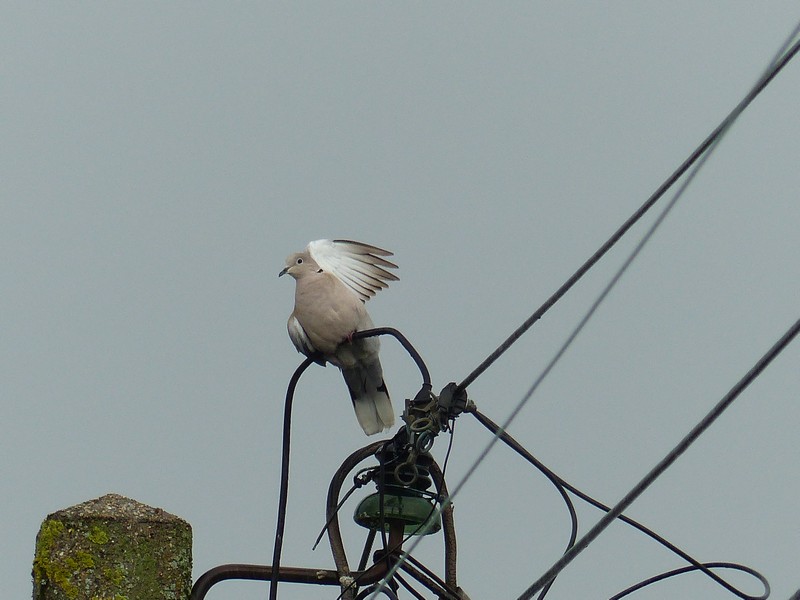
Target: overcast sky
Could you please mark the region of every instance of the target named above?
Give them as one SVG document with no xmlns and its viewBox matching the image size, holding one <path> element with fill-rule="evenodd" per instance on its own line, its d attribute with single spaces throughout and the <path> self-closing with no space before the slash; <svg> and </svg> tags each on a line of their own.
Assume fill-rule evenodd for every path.
<svg viewBox="0 0 800 600">
<path fill-rule="evenodd" d="M 288 254 L 319 238 L 352 238 L 394 250 L 401 279 L 368 303 L 374 321 L 403 330 L 428 363 L 436 390 L 463 377 L 540 304 L 644 201 L 744 95 L 800 18 L 797 2 L 264 3 L 15 3 L 0 8 L 0 257 L 0 434 L 2 499 L 0 577 L 6 598 L 28 598 L 35 533 L 48 513 L 114 491 L 186 518 L 194 528 L 194 577 L 223 562 L 269 563 L 275 524 L 283 398 L 289 376 L 301 360 L 285 333 L 295 285 L 276 276 Z M 747 110 L 615 290 L 510 428 L 512 434 L 563 477 L 606 503 L 614 503 L 676 443 L 799 317 L 800 63 L 796 59 Z M 765 573 L 779 600 L 798 590 L 800 342 L 795 342 L 628 512 L 701 560 L 742 562 Z M 460 583 L 473 599 L 515 598 L 558 558 L 570 533 L 566 510 L 545 479 L 501 446 L 496 448 L 455 500 Z M 337 369 L 313 367 L 301 380 L 295 401 L 292 470 L 284 565 L 331 568 L 330 552 L 310 547 L 323 524 L 327 482 L 346 456 L 369 441 L 357 424 Z M 504 420 L 646 229 L 652 214 L 468 390 L 480 409 L 498 422 Z M 682 561 L 628 527 L 615 524 L 561 575 L 548 598 L 604 598 Z M 381 352 L 385 375 L 396 409 L 419 388 L 419 375 L 398 345 L 386 339 Z M 447 480 L 454 487 L 490 437 L 467 415 L 458 421 Z M 638 599 L 733 597 L 696 573 L 640 592 Z M 252 600 L 267 597 L 265 584 L 220 583 L 208 600 Z M 331 589 L 283 585 L 282 600 L 336 597 Z M 416 555 L 440 571 L 441 540 L 431 536 Z M 351 562 L 356 562 L 365 530 L 347 525 Z M 584 530 L 601 515 L 592 508 L 580 508 Z M 752 594 L 761 592 L 754 579 L 730 576 Z M 433 453 L 441 461 L 448 440 L 440 438 Z M 355 504 L 346 505 L 341 519 L 348 524 Z"/>
</svg>

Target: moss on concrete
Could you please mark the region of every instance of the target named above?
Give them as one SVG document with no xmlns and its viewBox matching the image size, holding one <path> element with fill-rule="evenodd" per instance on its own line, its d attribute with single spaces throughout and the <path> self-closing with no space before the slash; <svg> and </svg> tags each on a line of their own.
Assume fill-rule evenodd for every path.
<svg viewBox="0 0 800 600">
<path fill-rule="evenodd" d="M 183 600 L 189 597 L 191 586 L 191 528 L 186 522 L 161 510 L 112 494 L 50 515 L 42 524 L 37 539 L 33 568 L 34 600 Z"/>
<path fill-rule="evenodd" d="M 94 526 L 91 530 L 87 535 L 88 539 L 92 542 L 96 544 L 101 545 L 108 543 L 109 539 L 108 535 L 102 528 L 98 526 Z"/>
</svg>

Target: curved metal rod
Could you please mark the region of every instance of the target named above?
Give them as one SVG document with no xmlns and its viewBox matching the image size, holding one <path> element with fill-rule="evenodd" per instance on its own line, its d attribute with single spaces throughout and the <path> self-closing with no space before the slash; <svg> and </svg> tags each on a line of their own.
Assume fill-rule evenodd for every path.
<svg viewBox="0 0 800 600">
<path fill-rule="evenodd" d="M 337 573 L 331 570 L 307 568 L 283 567 L 275 571 L 271 566 L 265 565 L 237 564 L 225 564 L 213 568 L 199 577 L 192 588 L 190 600 L 203 600 L 211 587 L 223 581 L 235 579 L 240 580 L 271 581 L 274 574 L 278 573 L 278 579 L 283 582 L 298 583 L 312 583 L 322 585 L 339 585 Z"/>
<path fill-rule="evenodd" d="M 326 516 L 328 523 L 328 536 L 335 565 L 340 577 L 346 577 L 351 575 L 339 525 L 338 515 L 339 495 L 344 481 L 352 470 L 362 461 L 376 453 L 387 441 L 383 440 L 375 442 L 355 451 L 345 459 L 334 475 L 329 485 L 326 509 Z"/>
<path fill-rule="evenodd" d="M 211 587 L 223 581 L 236 580 L 271 581 L 275 574 L 280 582 L 337 586 L 341 584 L 337 571 L 322 569 L 291 567 L 281 567 L 277 571 L 268 565 L 236 564 L 227 564 L 212 568 L 197 579 L 191 591 L 190 600 L 204 600 Z M 381 561 L 364 571 L 356 571 L 352 573 L 353 577 L 366 584 L 372 584 L 383 578 L 390 571 L 385 561 Z"/>
<path fill-rule="evenodd" d="M 453 513 L 453 505 L 449 501 L 441 513 L 445 552 L 445 583 L 453 590 L 458 590 L 457 579 L 457 546 Z M 438 464 L 434 460 L 429 467 L 431 476 L 437 489 L 440 498 L 446 498 L 450 496 L 441 470 Z"/>
<path fill-rule="evenodd" d="M 291 425 L 291 414 L 294 392 L 300 377 L 307 368 L 318 359 L 317 355 L 306 358 L 293 374 L 287 390 L 284 412 L 282 462 L 278 515 L 273 552 L 272 570 L 269 600 L 277 600 L 277 585 L 279 580 L 280 566 L 288 492 L 289 460 Z M 353 334 L 352 339 L 358 339 L 382 335 L 391 335 L 397 339 L 410 355 L 419 368 L 423 381 L 422 387 L 418 395 L 424 394 L 428 396 L 432 388 L 429 371 L 422 358 L 410 342 L 397 329 L 385 327 L 361 331 Z M 350 574 L 337 522 L 336 529 L 340 548 L 335 549 L 334 538 L 329 535 L 334 556 L 340 576 Z M 366 456 L 357 461 L 363 460 Z"/>
<path fill-rule="evenodd" d="M 355 332 L 352 336 L 352 340 L 384 335 L 390 335 L 396 338 L 413 359 L 420 371 L 423 381 L 423 388 L 432 389 L 430 374 L 426 365 L 418 352 L 402 333 L 393 328 L 387 327 L 381 327 Z"/>
<path fill-rule="evenodd" d="M 291 378 L 287 389 L 284 410 L 282 458 L 278 513 L 273 551 L 273 558 L 272 562 L 273 568 L 270 587 L 269 600 L 276 600 L 280 568 L 280 562 L 285 524 L 286 510 L 288 499 L 289 460 L 290 452 L 291 416 L 294 392 L 301 375 L 314 361 L 311 357 L 305 359 L 295 371 Z"/>
<path fill-rule="evenodd" d="M 373 455 L 383 446 L 392 441 L 378 441 L 353 452 L 348 456 L 334 475 L 329 486 L 327 501 L 326 516 L 328 520 L 328 537 L 339 577 L 351 578 L 360 585 L 367 585 L 374 582 L 372 571 L 379 565 L 383 567 L 381 577 L 388 574 L 390 565 L 385 561 L 381 560 L 365 571 L 351 573 L 340 531 L 338 515 L 340 491 L 347 476 L 360 462 Z M 455 596 L 454 590 L 458 591 L 457 580 L 457 548 L 452 504 L 448 503 L 441 513 L 445 552 L 445 584 L 449 588 L 448 592 Z M 440 497 L 448 497 L 448 492 L 441 469 L 433 460 L 429 468 L 432 479 Z M 389 555 L 395 554 L 400 545 L 389 540 Z M 435 587 L 430 587 L 427 581 L 419 578 L 413 570 L 408 572 L 433 591 L 437 591 Z"/>
</svg>

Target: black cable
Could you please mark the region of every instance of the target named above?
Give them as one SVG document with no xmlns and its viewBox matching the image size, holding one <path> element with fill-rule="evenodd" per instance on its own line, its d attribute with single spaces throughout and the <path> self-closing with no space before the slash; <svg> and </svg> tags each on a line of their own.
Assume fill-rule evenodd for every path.
<svg viewBox="0 0 800 600">
<path fill-rule="evenodd" d="M 410 555 L 406 555 L 405 558 L 408 564 L 411 565 L 427 577 L 442 590 L 449 591 L 446 582 L 444 581 L 429 568 L 422 563 L 422 562 Z"/>
<path fill-rule="evenodd" d="M 290 452 L 291 415 L 293 399 L 296 386 L 302 373 L 314 362 L 313 358 L 307 357 L 295 371 L 288 386 L 285 400 L 283 430 L 281 475 L 278 513 L 275 538 L 273 550 L 272 571 L 269 594 L 269 600 L 276 600 L 279 576 L 280 562 L 285 524 L 288 495 L 289 460 Z"/>
<path fill-rule="evenodd" d="M 695 565 L 687 566 L 662 573 L 644 580 L 620 592 L 609 598 L 609 600 L 618 600 L 645 587 L 666 579 L 672 577 L 698 570 L 707 571 L 711 569 L 729 569 L 746 572 L 759 580 L 765 588 L 765 594 L 757 598 L 765 600 L 770 595 L 770 588 L 768 582 L 764 576 L 755 570 L 749 567 L 735 563 L 721 562 L 711 562 Z"/>
<path fill-rule="evenodd" d="M 385 588 L 378 591 L 381 592 L 391 600 L 399 600 L 397 595 L 391 588 Z M 372 593 L 375 586 L 370 587 L 372 588 L 368 588 L 357 595 L 355 600 L 364 600 Z"/>
<path fill-rule="evenodd" d="M 797 333 L 795 327 L 800 326 L 800 320 L 795 325 L 718 404 L 661 462 L 585 535 L 572 547 L 541 577 L 520 596 L 518 600 L 528 600 L 539 590 L 545 586 L 615 519 L 707 428 Z M 506 421 L 503 430 L 508 426 L 539 384 L 585 324 L 610 290 L 650 237 L 699 171 L 720 139 L 750 103 L 800 49 L 800 39 L 792 45 L 792 41 L 800 31 L 800 25 L 797 25 L 758 81 L 739 104 L 731 111 L 718 128 L 719 132 L 708 146 L 708 150 L 689 174 L 670 202 L 596 301 L 565 343 Z M 708 574 L 738 596 L 738 591 L 709 571 Z M 486 451 L 479 457 L 478 464 L 498 438 L 496 434 Z M 474 471 L 474 466 L 468 474 Z"/>
<path fill-rule="evenodd" d="M 538 460 L 507 432 L 502 431 L 499 438 L 512 449 L 546 475 L 551 481 L 558 482 L 558 487 L 565 489 L 586 502 L 608 513 L 611 508 L 593 498 L 560 477 Z M 618 519 L 642 532 L 691 564 L 680 572 L 687 572 L 691 570 L 699 570 L 730 590 L 732 586 L 726 585 L 720 577 L 710 571 L 711 565 L 722 565 L 723 563 L 701 563 L 697 560 L 652 530 L 621 513 Z M 751 600 L 765 600 L 769 595 L 769 583 L 761 574 L 749 567 L 732 563 L 724 563 L 729 568 L 742 571 L 754 576 L 763 584 L 765 592 L 761 597 L 749 596 L 738 590 L 734 591 L 738 596 Z M 498 433 L 499 426 L 483 414 L 476 410 L 471 413 L 485 427 L 494 434 Z M 625 590 L 622 595 L 679 573 L 669 572 L 672 574 L 663 574 L 652 578 Z M 543 591 L 550 588 L 546 585 Z M 570 546 L 574 544 L 574 538 Z"/>
<path fill-rule="evenodd" d="M 407 580 L 398 574 L 395 574 L 395 577 L 400 584 L 413 596 L 419 600 L 426 600 L 424 596 L 415 590 Z"/>
<path fill-rule="evenodd" d="M 357 571 L 363 571 L 366 569 L 367 565 L 371 552 L 377 532 L 377 530 L 373 528 L 368 531 L 367 538 L 365 542 L 361 557 L 358 564 Z"/>
<path fill-rule="evenodd" d="M 758 83 L 738 106 L 727 116 L 697 148 L 647 200 L 618 229 L 572 276 L 478 366 L 458 384 L 457 391 L 462 391 L 472 383 L 514 343 L 582 278 L 619 240 L 709 148 L 722 134 L 738 114 L 749 105 L 794 56 L 800 50 L 800 46 L 796 44 L 778 60 L 773 61 L 773 67 Z"/>
<path fill-rule="evenodd" d="M 581 552 L 612 522 L 620 516 L 641 493 L 674 462 L 730 405 L 739 395 L 770 363 L 792 340 L 800 331 L 800 318 L 789 329 L 759 360 L 751 369 L 673 449 L 632 489 L 609 511 L 546 572 L 519 596 L 518 600 L 529 600 L 537 591 L 541 589 L 573 560 Z M 748 598 L 719 578 L 715 577 L 721 584 L 741 598 Z"/>
<path fill-rule="evenodd" d="M 577 538 L 578 530 L 578 520 L 576 511 L 572 500 L 566 491 L 566 483 L 558 476 L 531 454 L 507 432 L 503 431 L 499 436 L 502 441 L 523 458 L 535 467 L 550 480 L 561 496 L 569 512 L 571 528 L 566 550 L 573 546 Z M 500 431 L 500 426 L 495 423 L 488 417 L 476 409 L 467 410 L 485 427 L 495 435 Z M 539 596 L 539 600 L 543 600 L 555 581 L 555 577 L 542 590 Z"/>
<path fill-rule="evenodd" d="M 312 547 L 312 551 L 316 550 L 319 543 L 322 539 L 334 518 L 337 516 L 340 509 L 353 493 L 360 487 L 358 484 L 354 484 L 346 493 L 337 505 L 333 513 L 328 519 L 317 537 Z"/>
</svg>

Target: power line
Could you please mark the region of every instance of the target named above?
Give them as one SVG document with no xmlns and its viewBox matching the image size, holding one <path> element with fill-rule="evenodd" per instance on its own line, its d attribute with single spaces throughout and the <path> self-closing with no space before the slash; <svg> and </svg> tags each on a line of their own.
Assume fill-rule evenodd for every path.
<svg viewBox="0 0 800 600">
<path fill-rule="evenodd" d="M 773 62 L 774 67 L 764 76 L 745 98 L 712 132 L 697 148 L 617 230 L 594 254 L 525 321 L 479 365 L 458 384 L 457 390 L 462 391 L 472 383 L 512 345 L 587 273 L 619 240 L 709 148 L 722 134 L 736 115 L 749 105 L 795 55 L 800 48 L 796 45 L 778 60 Z M 797 35 L 795 31 L 790 39 Z"/>
<path fill-rule="evenodd" d="M 691 431 L 630 491 L 610 510 L 571 548 L 546 572 L 519 596 L 517 600 L 529 600 L 537 591 L 541 589 L 575 558 L 581 552 L 612 522 L 620 516 L 641 493 L 674 462 L 730 405 L 747 387 L 792 340 L 800 331 L 800 318 L 789 329 L 733 387 Z"/>
<path fill-rule="evenodd" d="M 734 563 L 702 563 L 654 531 L 621 513 L 619 520 L 635 528 L 688 562 L 690 566 L 657 575 L 634 585 L 614 596 L 610 600 L 621 598 L 637 590 L 667 578 L 695 570 L 699 570 L 739 597 L 748 600 L 764 600 L 769 596 L 770 590 L 769 584 L 765 577 L 755 570 L 747 566 Z M 537 459 L 506 431 L 500 431 L 500 427 L 477 409 L 470 413 L 487 429 L 494 434 L 499 434 L 501 441 L 535 467 L 556 485 L 560 492 L 567 490 L 582 500 L 606 512 L 611 511 L 610 507 L 600 502 L 560 477 Z M 712 571 L 711 568 L 724 568 L 742 571 L 758 579 L 764 587 L 764 593 L 760 596 L 751 596 L 742 592 Z M 572 534 L 567 549 L 575 543 L 577 522 L 573 520 Z M 542 600 L 544 594 L 555 581 L 555 577 L 543 589 L 538 599 Z M 570 514 L 574 513 L 573 507 Z"/>
<path fill-rule="evenodd" d="M 707 573 L 713 573 L 710 569 L 727 569 L 741 571 L 745 572 L 757 578 L 764 585 L 765 593 L 757 597 L 737 593 L 738 596 L 747 600 L 766 600 L 770 594 L 770 588 L 768 582 L 760 573 L 749 567 L 735 563 L 723 562 L 709 562 L 707 563 L 700 563 L 668 571 L 646 579 L 612 596 L 609 600 L 619 600 L 645 587 L 666 579 L 694 571 L 701 570 Z"/>
<path fill-rule="evenodd" d="M 460 482 L 456 485 L 451 494 L 451 499 L 458 493 L 472 476 L 488 455 L 500 438 L 501 433 L 506 430 L 524 407 L 544 380 L 556 365 L 595 313 L 599 307 L 636 258 L 685 191 L 707 159 L 708 153 L 702 155 L 694 168 L 689 174 L 673 197 L 644 235 L 627 258 L 620 267 L 561 346 L 514 408 L 503 424 L 469 468 Z M 709 145 L 709 151 L 720 138 L 718 135 Z M 723 122 L 729 125 L 733 121 L 726 118 Z M 737 109 L 744 104 L 740 103 Z M 733 114 L 738 114 L 735 109 Z"/>
<path fill-rule="evenodd" d="M 748 373 L 676 447 L 657 465 L 610 511 L 543 575 L 520 596 L 517 600 L 529 600 L 535 593 L 546 585 L 599 535 L 613 521 L 668 467 L 703 433 L 730 404 L 791 340 L 800 330 L 800 319 L 789 330 Z M 663 212 L 587 313 L 573 333 L 520 403 L 506 422 L 505 429 L 529 398 L 542 379 L 591 316 L 596 308 L 667 214 L 705 163 L 719 141 L 752 100 L 776 74 L 800 49 L 800 40 L 790 45 L 800 31 L 799 23 L 770 62 L 764 73 L 746 96 L 723 121 L 722 128 L 703 157 L 694 168 Z M 498 439 L 496 434 L 490 446 Z"/>
</svg>

